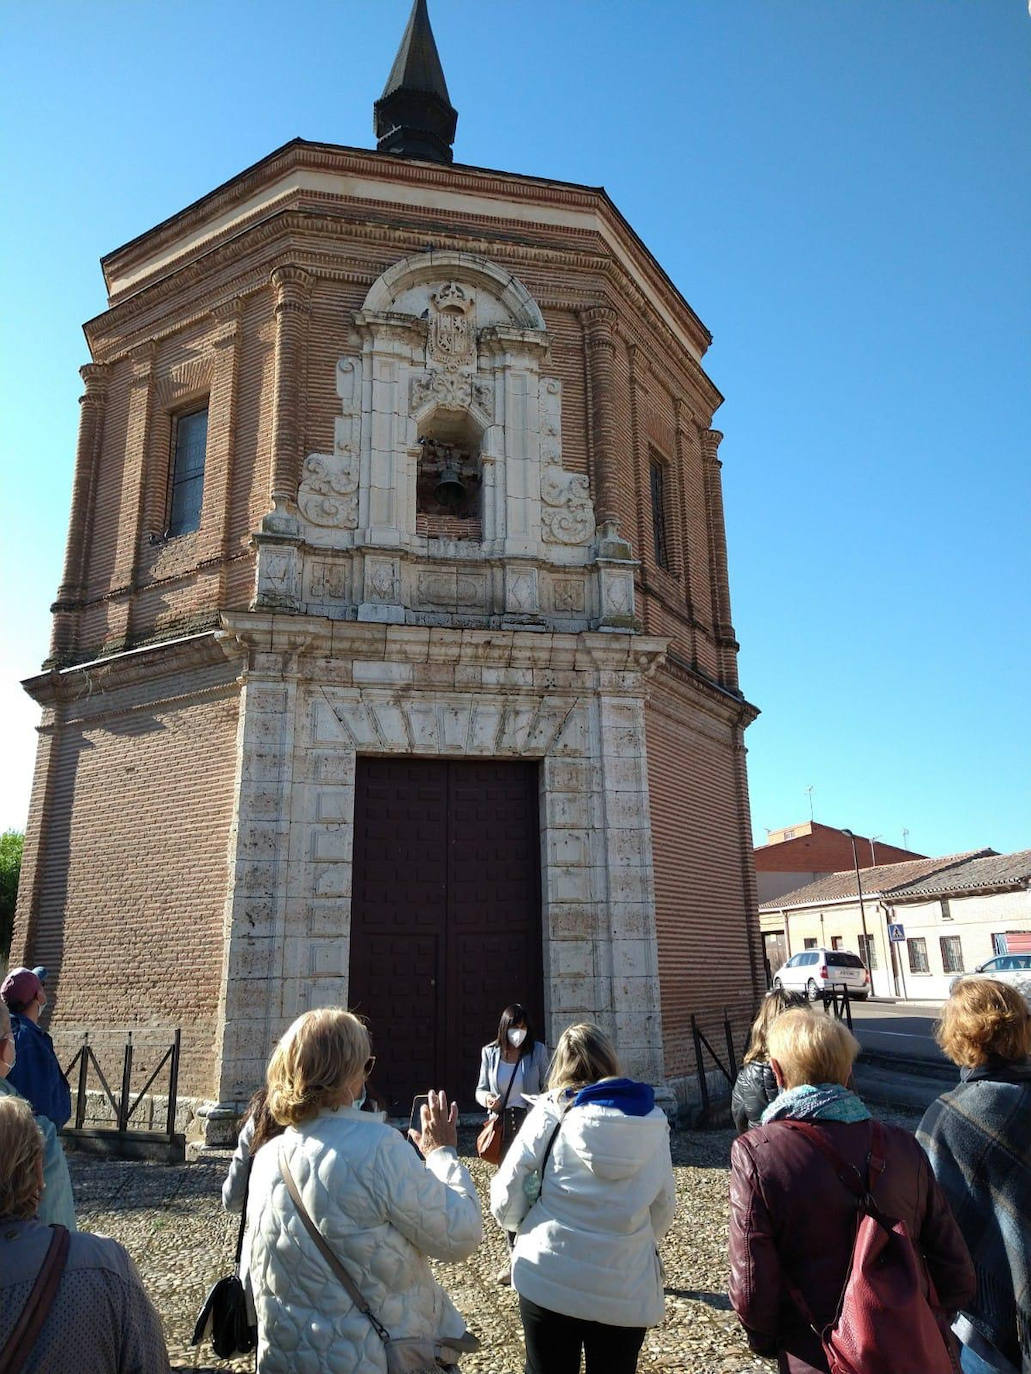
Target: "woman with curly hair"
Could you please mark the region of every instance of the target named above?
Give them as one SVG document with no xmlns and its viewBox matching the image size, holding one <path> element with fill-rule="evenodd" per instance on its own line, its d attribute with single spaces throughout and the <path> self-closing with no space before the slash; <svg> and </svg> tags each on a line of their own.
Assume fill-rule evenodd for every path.
<svg viewBox="0 0 1031 1374">
<path fill-rule="evenodd" d="M 968 1374 L 1027 1374 L 1031 1369 L 1031 1064 L 1031 1012 L 1016 988 L 989 978 L 966 978 L 958 983 L 944 1009 L 935 1035 L 944 1053 L 961 1068 L 961 1083 L 930 1106 L 917 1132 L 972 1255 L 977 1281 L 976 1298 L 960 1310 L 954 1329 L 962 1344 L 962 1368 Z"/>
<path fill-rule="evenodd" d="M 355 1014 L 337 1009 L 310 1010 L 291 1025 L 273 1052 L 266 1075 L 267 1112 L 282 1132 L 254 1152 L 248 1198 L 245 1255 L 258 1323 L 257 1374 L 383 1374 L 387 1367 L 383 1330 L 393 1339 L 423 1338 L 437 1347 L 445 1365 L 462 1349 L 475 1348 L 463 1320 L 429 1270 L 428 1257 L 454 1261 L 471 1256 L 482 1236 L 482 1220 L 474 1183 L 457 1156 L 456 1105 L 449 1106 L 444 1093 L 431 1092 L 413 1141 L 423 1157 L 377 1113 L 360 1111 L 358 1105 L 375 1062 L 366 1027 Z M 306 1224 L 297 1200 L 364 1301 L 360 1309 Z"/>
</svg>

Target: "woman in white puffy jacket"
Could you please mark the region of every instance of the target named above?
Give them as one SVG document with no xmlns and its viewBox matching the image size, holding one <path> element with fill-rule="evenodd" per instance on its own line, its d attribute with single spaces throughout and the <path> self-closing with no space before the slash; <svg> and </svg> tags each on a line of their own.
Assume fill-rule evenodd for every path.
<svg viewBox="0 0 1031 1374">
<path fill-rule="evenodd" d="M 374 1064 L 367 1029 L 355 1015 L 334 1008 L 308 1012 L 292 1024 L 274 1051 L 267 1073 L 269 1111 L 286 1130 L 254 1155 L 247 1208 L 246 1262 L 258 1321 L 257 1374 L 382 1374 L 386 1369 L 385 1347 L 375 1328 L 356 1306 L 307 1231 L 286 1187 L 279 1162 L 284 1157 L 308 1213 L 380 1324 L 392 1338 L 424 1337 L 436 1343 L 444 1360 L 465 1345 L 465 1322 L 431 1274 L 427 1256 L 453 1261 L 470 1257 L 483 1236 L 480 1207 L 472 1179 L 456 1155 L 456 1106 L 449 1108 L 443 1093 L 431 1093 L 417 1141 L 425 1159 L 378 1113 L 361 1112 L 355 1105 Z"/>
<path fill-rule="evenodd" d="M 664 1296 L 657 1244 L 672 1223 L 676 1201 L 667 1121 L 649 1086 L 623 1078 L 612 1044 L 598 1027 L 585 1024 L 568 1027 L 559 1040 L 549 1078 L 549 1091 L 533 1107 L 491 1184 L 491 1211 L 503 1228 L 516 1231 L 511 1282 L 518 1294 L 526 1342 L 525 1374 L 577 1374 L 584 1351 L 587 1374 L 634 1374 L 647 1328 L 663 1321 Z"/>
</svg>

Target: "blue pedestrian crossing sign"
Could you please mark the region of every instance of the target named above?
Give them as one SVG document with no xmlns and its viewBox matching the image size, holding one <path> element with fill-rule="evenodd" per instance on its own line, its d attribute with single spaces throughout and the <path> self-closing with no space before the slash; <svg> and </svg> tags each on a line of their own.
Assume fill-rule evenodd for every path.
<svg viewBox="0 0 1031 1374">
<path fill-rule="evenodd" d="M 890 923 L 888 927 L 889 940 L 893 943 L 901 943 L 905 942 L 904 926 L 902 924 Z"/>
</svg>

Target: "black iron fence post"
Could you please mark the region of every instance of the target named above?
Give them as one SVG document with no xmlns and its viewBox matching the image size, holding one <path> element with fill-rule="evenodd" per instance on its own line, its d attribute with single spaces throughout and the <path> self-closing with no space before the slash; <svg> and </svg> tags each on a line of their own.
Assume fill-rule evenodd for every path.
<svg viewBox="0 0 1031 1374">
<path fill-rule="evenodd" d="M 726 1007 L 724 1007 L 724 1030 L 731 1078 L 736 1081 L 737 1075 L 737 1064 L 736 1049 L 734 1044 L 733 1033 Z"/>
<path fill-rule="evenodd" d="M 695 1015 L 691 1015 L 691 1024 L 697 1070 L 699 1089 L 703 1111 L 708 1111 L 709 1105 L 709 1094 L 702 1051 L 701 1038 Z"/>
<path fill-rule="evenodd" d="M 83 1036 L 83 1043 L 78 1055 L 79 1061 L 79 1069 L 76 1102 L 75 1129 L 82 1129 L 85 1119 L 87 1098 L 86 1094 L 89 1059 L 88 1051 L 89 1033 L 85 1032 Z"/>
<path fill-rule="evenodd" d="M 124 1049 L 122 1082 L 117 1119 L 117 1129 L 123 1133 L 127 1128 L 130 1107 L 131 1085 L 131 1077 L 133 1053 L 132 1032 L 129 1031 Z"/>
<path fill-rule="evenodd" d="M 181 1043 L 181 1029 L 176 1027 L 171 1053 L 168 1101 L 166 1124 L 166 1133 L 170 1138 L 174 1135 L 177 1099 L 177 1091 Z"/>
</svg>

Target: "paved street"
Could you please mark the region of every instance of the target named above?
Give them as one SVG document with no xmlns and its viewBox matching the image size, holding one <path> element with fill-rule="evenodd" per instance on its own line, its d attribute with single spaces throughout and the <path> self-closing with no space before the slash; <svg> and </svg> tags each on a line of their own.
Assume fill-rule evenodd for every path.
<svg viewBox="0 0 1031 1374">
<path fill-rule="evenodd" d="M 220 1211 L 219 1190 L 230 1155 L 221 1152 L 194 1164 L 172 1167 L 70 1156 L 81 1226 L 116 1237 L 130 1250 L 162 1315 L 174 1369 L 193 1369 L 196 1353 L 185 1344 L 209 1284 L 231 1270 L 236 1221 Z M 667 1279 L 667 1318 L 664 1325 L 649 1333 L 639 1367 L 643 1374 L 763 1374 L 775 1365 L 749 1354 L 726 1296 L 728 1163 L 732 1131 L 676 1132 L 672 1140 L 678 1192 L 678 1214 L 661 1252 Z M 463 1361 L 463 1374 L 518 1374 L 524 1364 L 516 1296 L 493 1281 L 505 1253 L 501 1231 L 490 1221 L 481 1249 L 465 1264 L 435 1266 L 445 1286 L 485 1346 L 482 1352 Z M 491 1171 L 472 1154 L 473 1133 L 463 1131 L 462 1151 L 484 1199 Z M 251 1370 L 251 1358 L 230 1362 L 214 1360 L 207 1345 L 197 1368 L 208 1370 Z M 876 1115 L 913 1129 L 919 1116 L 879 1110 Z"/>
<path fill-rule="evenodd" d="M 939 1014 L 939 1006 L 926 1003 L 902 1002 L 875 1002 L 855 1002 L 851 1004 L 854 1032 L 866 1050 L 924 1060 L 943 1065 L 947 1062 L 933 1039 L 933 1029 Z"/>
</svg>

